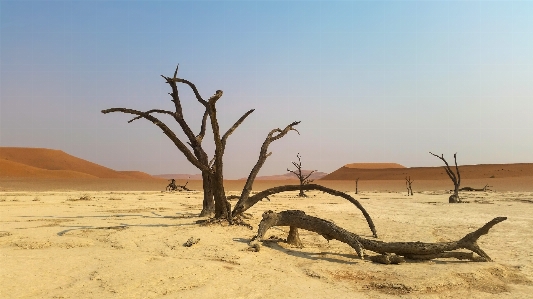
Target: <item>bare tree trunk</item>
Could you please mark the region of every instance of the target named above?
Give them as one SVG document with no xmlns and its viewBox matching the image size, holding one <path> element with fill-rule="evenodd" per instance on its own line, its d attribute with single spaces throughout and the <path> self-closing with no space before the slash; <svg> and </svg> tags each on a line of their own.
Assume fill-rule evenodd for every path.
<svg viewBox="0 0 533 299">
<path fill-rule="evenodd" d="M 264 198 L 277 193 L 289 191 L 295 191 L 301 188 L 305 190 L 318 190 L 332 195 L 341 197 L 348 200 L 358 208 L 363 214 L 372 232 L 374 237 L 378 237 L 374 224 L 370 216 L 361 204 L 355 199 L 346 193 L 315 184 L 309 184 L 302 187 L 299 185 L 287 185 L 275 187 L 262 191 L 250 197 L 243 201 L 240 200 L 235 206 L 232 213 L 233 217 L 238 216 Z"/>
<path fill-rule="evenodd" d="M 455 166 L 457 174 L 457 175 L 452 171 L 449 165 L 445 159 L 444 158 L 443 154 L 439 156 L 431 152 L 429 153 L 431 154 L 442 160 L 445 164 L 444 168 L 446 172 L 454 184 L 454 192 L 449 198 L 449 203 L 458 203 L 462 202 L 460 198 L 458 192 L 459 194 L 460 180 L 461 182 L 460 174 L 457 163 L 456 156 L 457 153 L 454 154 Z"/>
<path fill-rule="evenodd" d="M 358 185 L 359 177 L 358 179 L 357 177 L 356 182 L 355 194 L 358 194 Z"/>
<path fill-rule="evenodd" d="M 430 259 L 447 257 L 464 258 L 474 260 L 491 261 L 491 258 L 481 249 L 477 243 L 478 238 L 487 233 L 495 225 L 507 219 L 506 217 L 499 217 L 495 218 L 477 230 L 468 234 L 458 241 L 434 243 L 410 242 L 385 242 L 363 238 L 340 227 L 331 222 L 318 218 L 306 215 L 305 212 L 297 210 L 289 210 L 278 213 L 267 211 L 263 213 L 263 218 L 259 225 L 257 236 L 254 239 L 262 240 L 269 228 L 273 226 L 290 226 L 291 228 L 299 228 L 318 233 L 328 240 L 335 239 L 345 243 L 354 248 L 360 258 L 364 259 L 364 250 L 368 250 L 382 254 L 395 254 L 415 259 Z M 468 249 L 480 256 L 476 258 L 463 252 L 449 252 L 458 249 Z"/>
<path fill-rule="evenodd" d="M 215 209 L 215 205 L 212 188 L 212 183 L 210 174 L 207 172 L 202 172 L 203 186 L 204 193 L 203 204 L 202 210 L 200 214 L 200 217 L 213 217 L 214 215 Z"/>
</svg>

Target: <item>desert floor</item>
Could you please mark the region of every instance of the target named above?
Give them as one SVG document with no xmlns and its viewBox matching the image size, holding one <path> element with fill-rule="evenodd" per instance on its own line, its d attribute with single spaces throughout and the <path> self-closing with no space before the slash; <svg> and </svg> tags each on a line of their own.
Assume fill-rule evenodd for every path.
<svg viewBox="0 0 533 299">
<path fill-rule="evenodd" d="M 293 191 L 272 196 L 270 201 L 260 202 L 249 210 L 249 221 L 254 230 L 242 226 L 198 225 L 202 192 L 120 191 L 83 191 L 0 191 L 0 298 L 395 298 L 399 296 L 405 298 L 533 298 L 533 192 L 462 192 L 465 204 L 448 204 L 446 191 L 425 191 L 408 198 L 405 192 L 361 192 L 356 196 L 373 218 L 381 240 L 438 242 L 458 239 L 498 216 L 509 217 L 478 240 L 480 245 L 495 262 L 475 262 L 443 259 L 426 262 L 409 261 L 399 265 L 382 265 L 358 259 L 352 248 L 338 241 L 328 241 L 313 232 L 299 231 L 305 248 L 296 248 L 279 241 L 264 241 L 259 252 L 249 251 L 248 242 L 254 235 L 264 210 L 300 209 L 309 214 L 330 220 L 352 232 L 371 239 L 371 233 L 360 211 L 344 199 L 317 192 L 308 192 L 309 198 L 298 198 Z M 289 227 L 275 227 L 267 235 L 286 238 Z M 182 245 L 191 237 L 201 239 L 190 248 Z"/>
</svg>

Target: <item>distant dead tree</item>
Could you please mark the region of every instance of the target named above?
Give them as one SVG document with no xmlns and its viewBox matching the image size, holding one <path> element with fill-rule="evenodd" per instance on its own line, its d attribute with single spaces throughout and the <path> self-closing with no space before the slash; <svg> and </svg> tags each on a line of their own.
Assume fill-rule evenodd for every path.
<svg viewBox="0 0 533 299">
<path fill-rule="evenodd" d="M 167 185 L 166 190 L 167 191 L 194 191 L 188 188 L 187 187 L 188 181 L 184 184 L 186 185 L 177 185 L 174 178 L 170 180 L 171 182 Z"/>
<path fill-rule="evenodd" d="M 429 152 L 429 153 L 438 158 L 442 160 L 445 164 L 444 168 L 446 172 L 452 181 L 454 185 L 454 192 L 449 198 L 449 203 L 458 203 L 462 202 L 460 199 L 458 194 L 461 180 L 456 158 L 456 153 L 454 154 L 455 166 L 457 174 L 457 175 L 452 171 L 449 165 L 445 159 L 443 155 L 439 156 L 431 152 Z"/>
<path fill-rule="evenodd" d="M 303 186 L 308 184 L 314 181 L 308 178 L 316 171 L 314 170 L 309 173 L 310 174 L 304 175 L 302 172 L 302 168 L 301 157 L 299 153 L 297 154 L 298 162 L 299 163 L 293 162 L 292 163 L 296 168 L 296 170 L 294 171 L 287 168 L 287 171 L 291 172 L 297 176 L 300 182 L 300 186 L 304 187 Z M 300 188 L 299 197 L 306 197 L 308 196 L 304 193 L 303 188 Z"/>
<path fill-rule="evenodd" d="M 415 182 L 410 179 L 410 176 L 405 178 L 406 182 L 406 186 L 408 194 L 406 195 L 411 196 L 409 195 L 413 196 L 412 185 L 413 182 Z"/>
<path fill-rule="evenodd" d="M 355 181 L 356 185 L 355 190 L 355 194 L 358 194 L 358 183 L 359 179 L 358 177 Z"/>
</svg>

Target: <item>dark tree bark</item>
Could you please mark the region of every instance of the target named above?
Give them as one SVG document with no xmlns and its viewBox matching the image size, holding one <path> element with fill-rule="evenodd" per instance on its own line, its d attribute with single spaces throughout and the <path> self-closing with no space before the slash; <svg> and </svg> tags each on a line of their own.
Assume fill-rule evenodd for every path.
<svg viewBox="0 0 533 299">
<path fill-rule="evenodd" d="M 368 250 L 382 254 L 394 254 L 413 259 L 422 259 L 427 260 L 437 258 L 445 258 L 450 257 L 480 261 L 491 261 L 491 258 L 481 249 L 477 243 L 478 238 L 487 233 L 495 225 L 507 219 L 506 217 L 498 217 L 493 219 L 477 230 L 468 234 L 458 241 L 434 243 L 412 242 L 385 242 L 363 238 L 340 227 L 331 222 L 315 217 L 306 215 L 303 211 L 293 210 L 278 213 L 267 211 L 263 213 L 263 218 L 259 225 L 257 236 L 253 239 L 262 240 L 270 227 L 275 226 L 290 226 L 291 228 L 299 228 L 318 233 L 328 240 L 335 239 L 345 243 L 354 248 L 360 258 L 364 259 L 364 250 Z M 458 249 L 468 249 L 480 256 L 476 258 L 471 254 L 461 252 L 452 252 Z"/>
<path fill-rule="evenodd" d="M 312 182 L 314 180 L 310 180 L 309 177 L 316 171 L 314 170 L 309 173 L 310 174 L 304 175 L 302 172 L 302 168 L 301 157 L 299 153 L 297 154 L 298 162 L 299 163 L 293 162 L 291 163 L 296 167 L 296 171 L 291 170 L 287 168 L 287 172 L 288 171 L 296 175 L 299 180 L 300 184 L 301 187 L 308 184 Z M 307 196 L 304 192 L 303 188 L 301 188 L 300 187 L 299 197 L 307 197 Z"/>
<path fill-rule="evenodd" d="M 359 178 L 357 178 L 355 182 L 356 182 L 355 194 L 358 194 L 358 184 Z"/>
<path fill-rule="evenodd" d="M 456 158 L 456 153 L 454 154 L 455 166 L 457 174 L 456 176 L 454 172 L 453 172 L 446 160 L 444 158 L 443 154 L 439 156 L 431 152 L 428 152 L 432 155 L 442 160 L 445 164 L 444 168 L 446 172 L 452 181 L 454 185 L 454 192 L 449 198 L 449 203 L 458 203 L 462 202 L 460 198 L 458 193 L 459 193 L 460 182 L 461 180 Z"/>
<path fill-rule="evenodd" d="M 410 176 L 405 178 L 406 182 L 407 193 L 409 193 L 406 195 L 411 196 L 409 195 L 413 196 L 412 185 L 413 182 L 415 182 L 410 179 Z"/>
<path fill-rule="evenodd" d="M 346 193 L 315 184 L 310 184 L 302 186 L 296 185 L 287 185 L 275 187 L 262 191 L 252 196 L 246 198 L 246 200 L 241 200 L 236 204 L 232 213 L 234 217 L 238 216 L 264 198 L 277 193 L 289 191 L 296 191 L 302 188 L 305 190 L 318 190 L 332 195 L 341 197 L 348 200 L 358 208 L 363 214 L 375 238 L 379 237 L 378 236 L 374 224 L 370 216 L 361 204 L 355 199 Z"/>
<path fill-rule="evenodd" d="M 213 198 L 212 185 L 211 176 L 209 172 L 202 172 L 202 185 L 204 194 L 203 198 L 202 211 L 201 211 L 199 216 L 202 217 L 210 217 L 214 216 L 215 212 L 214 197 Z"/>
</svg>

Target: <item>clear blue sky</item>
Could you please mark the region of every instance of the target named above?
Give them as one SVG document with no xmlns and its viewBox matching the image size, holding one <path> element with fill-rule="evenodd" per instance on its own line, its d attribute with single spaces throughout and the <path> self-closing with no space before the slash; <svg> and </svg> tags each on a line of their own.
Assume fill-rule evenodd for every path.
<svg viewBox="0 0 533 299">
<path fill-rule="evenodd" d="M 57 149 L 117 170 L 141 170 L 152 174 L 171 173 L 199 173 L 152 123 L 141 119 L 128 125 L 129 115 L 118 113 L 103 115 L 100 110 L 113 107 L 126 107 L 140 110 L 173 108 L 168 86 L 160 75 L 172 76 L 176 63 L 180 65 L 179 76 L 195 83 L 206 99 L 219 89 L 225 92 L 218 104 L 221 127 L 224 132 L 248 109 L 257 109 L 229 139 L 224 162 L 226 179 L 246 177 L 255 163 L 263 140 L 270 130 L 300 120 L 299 135 L 294 132 L 270 145 L 272 153 L 259 175 L 282 174 L 300 152 L 305 168 L 330 172 L 347 163 L 362 162 L 396 162 L 409 167 L 441 165 L 441 161 L 430 155 L 429 151 L 451 158 L 456 151 L 460 164 L 533 162 L 533 1 L 163 1 L 6 1 L 0 0 L 0 146 L 42 147 Z M 187 120 L 197 133 L 203 108 L 183 85 L 181 93 Z M 212 154 L 212 138 L 205 138 L 204 144 Z M 176 128 L 170 119 L 163 118 Z"/>
</svg>

